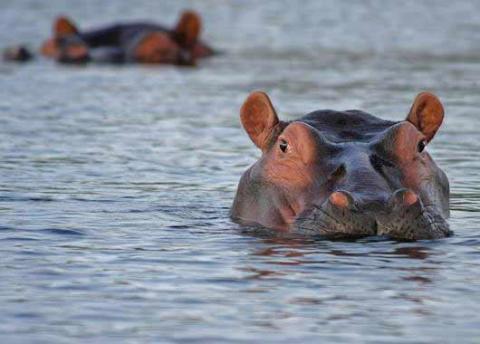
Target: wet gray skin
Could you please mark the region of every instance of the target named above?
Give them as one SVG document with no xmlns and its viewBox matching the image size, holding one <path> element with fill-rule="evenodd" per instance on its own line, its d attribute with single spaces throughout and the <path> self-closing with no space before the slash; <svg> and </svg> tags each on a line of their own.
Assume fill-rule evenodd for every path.
<svg viewBox="0 0 480 344">
<path fill-rule="evenodd" d="M 255 92 L 246 101 L 241 110 L 242 124 L 252 140 L 262 151 L 262 157 L 242 176 L 231 213 L 233 219 L 243 224 L 257 224 L 284 232 L 306 235 L 319 235 L 331 238 L 355 238 L 377 235 L 385 236 L 400 240 L 438 239 L 451 235 L 447 221 L 449 214 L 449 184 L 446 175 L 435 163 L 426 150 L 426 146 L 432 139 L 443 121 L 443 108 L 438 98 L 429 93 L 421 93 L 415 100 L 406 120 L 398 122 L 387 121 L 358 110 L 340 111 L 325 110 L 312 112 L 297 120 L 288 123 L 279 121 L 271 102 L 264 93 Z"/>
</svg>

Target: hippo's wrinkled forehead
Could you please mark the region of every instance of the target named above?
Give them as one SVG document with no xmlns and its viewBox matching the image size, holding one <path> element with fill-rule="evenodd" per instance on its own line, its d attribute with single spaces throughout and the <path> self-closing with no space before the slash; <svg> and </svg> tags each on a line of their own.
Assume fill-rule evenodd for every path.
<svg viewBox="0 0 480 344">
<path fill-rule="evenodd" d="M 328 140 L 335 143 L 346 142 L 367 142 L 396 123 L 398 122 L 383 120 L 364 112 L 356 110 L 339 111 L 327 110 L 320 110 L 308 114 L 297 121 L 306 123 L 315 128 Z"/>
</svg>

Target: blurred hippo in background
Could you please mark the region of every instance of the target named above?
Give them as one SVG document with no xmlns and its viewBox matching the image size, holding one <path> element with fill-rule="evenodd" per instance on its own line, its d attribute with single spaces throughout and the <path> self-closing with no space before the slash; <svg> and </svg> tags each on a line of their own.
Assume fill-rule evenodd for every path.
<svg viewBox="0 0 480 344">
<path fill-rule="evenodd" d="M 15 46 L 4 49 L 3 54 L 3 59 L 8 61 L 12 61 L 25 62 L 30 60 L 33 59 L 33 55 L 27 47 L 21 45 L 19 46 Z"/>
<path fill-rule="evenodd" d="M 414 101 L 406 120 L 398 122 L 384 120 L 358 110 L 339 111 L 327 110 L 315 111 L 290 122 L 280 121 L 268 96 L 261 92 L 254 92 L 246 100 L 241 109 L 241 123 L 252 141 L 262 152 L 262 156 L 241 177 L 231 212 L 232 220 L 248 225 L 259 225 L 280 231 L 305 235 L 317 235 L 334 239 L 345 239 L 379 235 L 401 240 L 437 239 L 452 235 L 446 220 L 449 215 L 449 183 L 445 174 L 435 163 L 426 149 L 441 125 L 444 115 L 443 106 L 436 96 L 428 92 L 420 93 Z"/>
<path fill-rule="evenodd" d="M 142 22 L 115 24 L 91 30 L 82 31 L 67 17 L 58 17 L 55 21 L 53 27 L 53 37 L 45 41 L 42 45 L 40 51 L 43 56 L 54 59 L 63 63 L 84 63 L 88 62 L 111 63 L 137 63 L 187 65 L 195 65 L 197 60 L 214 55 L 213 49 L 200 40 L 202 25 L 200 16 L 193 11 L 184 11 L 174 28 L 170 29 L 154 23 Z M 4 58 L 8 60 L 25 61 L 23 57 L 28 50 L 22 46 L 5 49 Z"/>
</svg>

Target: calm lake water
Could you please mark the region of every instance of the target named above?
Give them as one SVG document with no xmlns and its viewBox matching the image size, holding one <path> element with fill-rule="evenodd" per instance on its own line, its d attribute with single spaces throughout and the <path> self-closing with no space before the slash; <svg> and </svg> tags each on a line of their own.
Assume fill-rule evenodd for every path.
<svg viewBox="0 0 480 344">
<path fill-rule="evenodd" d="M 132 342 L 263 342 L 476 343 L 480 342 L 480 139 L 478 133 L 480 126 L 480 2 L 476 1 L 275 1 L 94 1 L 36 1 L 4 0 L 0 2 L 0 46 L 24 42 L 36 47 L 50 32 L 51 21 L 57 13 L 69 14 L 84 28 L 117 20 L 150 19 L 173 24 L 180 9 L 194 7 L 205 17 L 205 39 L 226 53 L 189 70 L 171 67 L 113 66 L 66 67 L 39 59 L 26 65 L 0 63 L 0 334 L 1 343 Z M 238 111 L 247 94 L 256 88 L 268 91 L 283 118 L 291 119 L 318 108 L 358 108 L 387 119 L 404 119 L 417 92 L 429 89 L 441 97 L 446 109 L 446 122 L 428 149 L 450 178 L 452 192 L 450 224 L 456 235 L 444 240 L 407 243 L 373 240 L 346 242 L 288 240 L 247 233 L 229 220 L 228 213 L 240 175 L 260 155 L 239 125 Z"/>
</svg>

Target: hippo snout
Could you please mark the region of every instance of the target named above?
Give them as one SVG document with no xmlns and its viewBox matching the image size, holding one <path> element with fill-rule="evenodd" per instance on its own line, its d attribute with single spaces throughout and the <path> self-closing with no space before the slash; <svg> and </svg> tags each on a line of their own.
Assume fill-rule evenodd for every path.
<svg viewBox="0 0 480 344">
<path fill-rule="evenodd" d="M 399 240 L 418 240 L 443 238 L 452 235 L 448 224 L 441 215 L 432 207 L 424 206 L 419 196 L 411 190 L 405 189 L 399 189 L 393 193 L 387 201 L 382 204 L 376 202 L 374 207 L 371 203 L 361 203 L 350 192 L 342 190 L 333 192 L 324 203 L 307 210 L 298 216 L 293 226 L 295 233 L 311 235 L 319 235 L 331 238 L 357 238 L 376 235 L 385 236 Z"/>
</svg>

